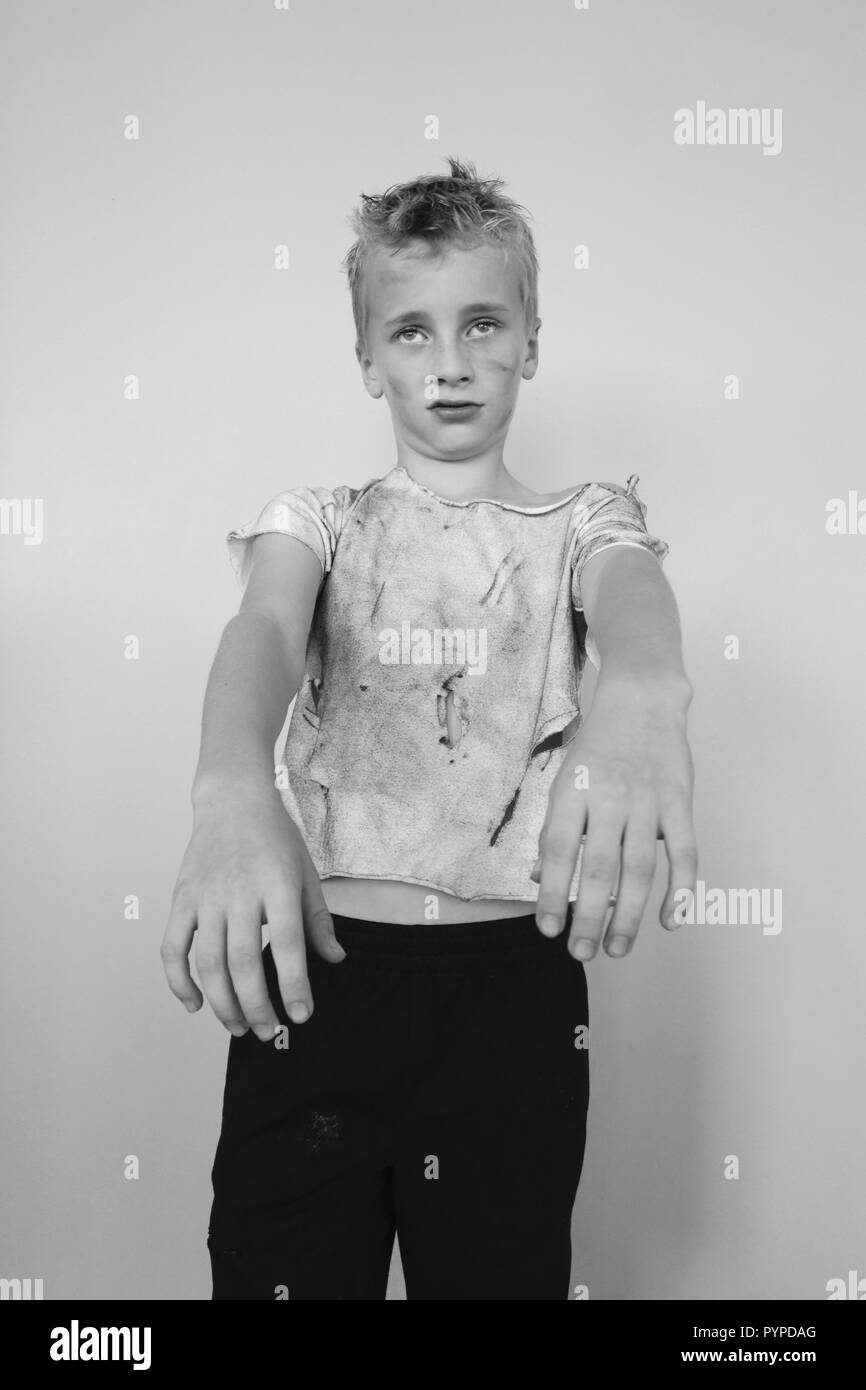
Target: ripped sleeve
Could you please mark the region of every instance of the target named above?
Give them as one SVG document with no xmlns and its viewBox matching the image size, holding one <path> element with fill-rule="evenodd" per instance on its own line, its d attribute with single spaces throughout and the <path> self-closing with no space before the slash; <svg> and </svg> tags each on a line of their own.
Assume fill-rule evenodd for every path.
<svg viewBox="0 0 866 1390">
<path fill-rule="evenodd" d="M 351 488 L 339 487 L 333 491 L 328 488 L 299 486 L 276 494 L 266 505 L 255 520 L 228 532 L 226 540 L 230 562 L 240 585 L 245 587 L 252 558 L 252 541 L 258 534 L 283 533 L 299 540 L 315 554 L 322 568 L 323 577 L 328 574 L 332 566 L 346 509 L 355 495 Z"/>
<path fill-rule="evenodd" d="M 573 607 L 578 613 L 583 611 L 580 582 L 584 566 L 591 556 L 613 545 L 632 545 L 651 551 L 662 564 L 669 551 L 669 544 L 648 531 L 645 522 L 646 507 L 635 490 L 639 475 L 630 475 L 625 492 L 600 483 L 591 483 L 581 494 L 575 509 L 574 521 L 576 538 L 573 554 L 571 588 Z"/>
</svg>

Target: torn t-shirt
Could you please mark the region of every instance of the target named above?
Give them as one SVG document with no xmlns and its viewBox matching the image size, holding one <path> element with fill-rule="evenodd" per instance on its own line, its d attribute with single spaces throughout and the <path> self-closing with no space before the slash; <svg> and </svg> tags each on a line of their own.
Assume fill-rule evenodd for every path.
<svg viewBox="0 0 866 1390">
<path fill-rule="evenodd" d="M 662 563 L 670 546 L 648 532 L 634 474 L 623 493 L 599 483 L 584 484 L 560 501 L 535 508 L 492 499 L 461 502 L 439 497 L 400 466 L 358 488 L 297 487 L 275 495 L 255 521 L 228 533 L 229 554 L 239 580 L 245 586 L 254 536 L 277 531 L 296 537 L 318 556 L 323 575 L 307 646 L 305 676 L 291 715 L 279 785 L 285 807 L 301 830 L 320 879 L 341 876 L 413 882 L 469 900 L 493 898 L 536 901 L 539 887 L 529 878 L 551 786 L 581 721 L 577 690 L 587 656 L 598 667 L 599 655 L 584 618 L 580 593 L 581 572 L 590 556 L 611 545 L 628 544 L 651 550 Z M 582 854 L 577 862 L 570 897 L 576 897 Z"/>
</svg>

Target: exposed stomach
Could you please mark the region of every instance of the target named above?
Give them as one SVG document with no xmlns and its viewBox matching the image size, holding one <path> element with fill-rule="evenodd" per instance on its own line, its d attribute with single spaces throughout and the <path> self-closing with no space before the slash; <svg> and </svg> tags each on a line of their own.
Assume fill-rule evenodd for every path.
<svg viewBox="0 0 866 1390">
<path fill-rule="evenodd" d="M 439 923 L 468 922 L 535 914 L 535 903 L 531 900 L 498 899 L 492 898 L 469 901 L 427 886 L 399 881 L 341 877 L 322 879 L 322 889 L 329 911 L 343 916 L 398 925 L 429 924 L 433 929 Z"/>
</svg>

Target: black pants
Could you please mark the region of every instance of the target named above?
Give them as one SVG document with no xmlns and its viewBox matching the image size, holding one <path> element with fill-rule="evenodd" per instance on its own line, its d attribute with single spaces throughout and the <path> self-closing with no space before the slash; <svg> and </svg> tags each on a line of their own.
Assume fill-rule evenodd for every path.
<svg viewBox="0 0 866 1390">
<path fill-rule="evenodd" d="M 334 965 L 307 951 L 315 1013 L 301 1026 L 287 1019 L 269 946 L 263 953 L 269 990 L 285 1033 L 273 1043 L 259 1041 L 251 1031 L 230 1041 L 222 1125 L 213 1171 L 214 1198 L 208 1238 L 215 1299 L 384 1299 L 396 1230 L 409 1299 L 568 1299 L 571 1261 L 570 1223 L 584 1154 L 589 1089 L 587 988 L 584 967 L 566 952 L 566 933 L 551 941 L 539 934 L 533 916 L 462 924 L 382 924 L 334 915 L 334 927 L 348 957 Z"/>
</svg>

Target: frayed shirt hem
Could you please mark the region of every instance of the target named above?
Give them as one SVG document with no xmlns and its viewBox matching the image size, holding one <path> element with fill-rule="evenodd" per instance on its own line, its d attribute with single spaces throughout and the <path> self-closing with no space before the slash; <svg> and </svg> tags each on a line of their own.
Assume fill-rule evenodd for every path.
<svg viewBox="0 0 866 1390">
<path fill-rule="evenodd" d="M 380 874 L 360 872 L 356 869 L 339 868 L 330 870 L 327 875 L 320 874 L 320 881 L 324 883 L 335 878 L 362 879 L 366 881 L 397 882 L 425 888 L 432 892 L 440 892 L 464 902 L 477 902 L 491 900 L 537 903 L 538 889 L 533 896 L 505 891 L 485 891 L 469 896 L 459 892 L 453 887 L 416 878 L 408 874 Z M 576 898 L 570 898 L 569 902 L 575 902 Z"/>
</svg>

